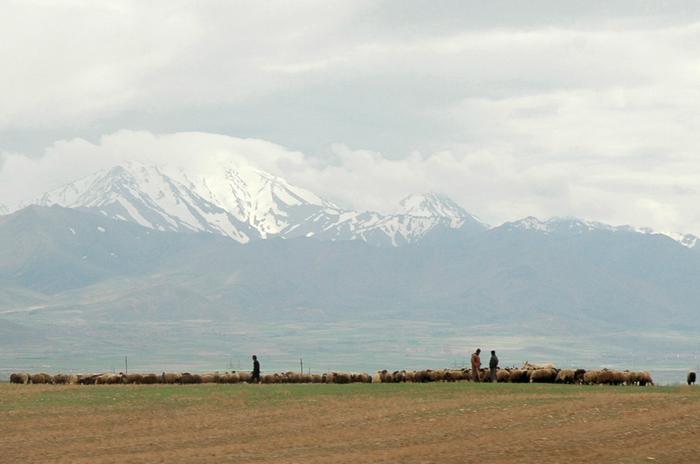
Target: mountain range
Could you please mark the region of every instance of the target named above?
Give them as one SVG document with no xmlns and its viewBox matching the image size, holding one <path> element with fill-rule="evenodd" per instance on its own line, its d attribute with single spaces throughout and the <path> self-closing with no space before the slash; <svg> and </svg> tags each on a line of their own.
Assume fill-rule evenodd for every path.
<svg viewBox="0 0 700 464">
<path fill-rule="evenodd" d="M 434 193 L 412 195 L 401 201 L 395 213 L 359 212 L 343 208 L 282 179 L 250 167 L 224 166 L 213 175 L 198 175 L 179 170 L 127 162 L 54 190 L 0 218 L 0 325 L 6 333 L 0 339 L 0 353 L 32 352 L 37 339 L 56 352 L 91 349 L 83 333 L 101 337 L 124 330 L 148 339 L 151 351 L 191 336 L 191 324 L 208 324 L 208 337 L 231 344 L 231 336 L 219 335 L 219 328 L 253 323 L 270 329 L 267 340 L 274 344 L 280 326 L 322 322 L 336 328 L 341 321 L 421 321 L 421 325 L 446 321 L 454 328 L 497 327 L 501 334 L 555 336 L 572 340 L 604 333 L 676 331 L 691 334 L 700 329 L 697 304 L 700 299 L 700 257 L 694 236 L 660 234 L 627 226 L 618 227 L 572 218 L 538 219 L 531 217 L 490 227 L 445 196 Z M 126 350 L 143 342 L 124 334 L 110 344 Z M 399 334 L 382 334 L 403 347 Z M 629 349 L 638 342 L 631 336 L 623 341 Z M 422 336 L 440 337 L 428 327 Z"/>
</svg>

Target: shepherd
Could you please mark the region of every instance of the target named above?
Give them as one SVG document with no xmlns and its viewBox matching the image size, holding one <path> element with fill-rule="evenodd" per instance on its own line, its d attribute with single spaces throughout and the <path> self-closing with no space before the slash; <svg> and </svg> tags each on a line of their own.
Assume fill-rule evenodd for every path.
<svg viewBox="0 0 700 464">
<path fill-rule="evenodd" d="M 252 355 L 253 363 L 253 369 L 251 377 L 251 382 L 254 383 L 260 383 L 260 364 L 258 360 L 256 355 Z"/>
<path fill-rule="evenodd" d="M 491 350 L 491 355 L 489 363 L 490 373 L 490 379 L 492 383 L 497 383 L 497 370 L 499 362 L 498 358 L 496 354 L 495 350 Z"/>
<path fill-rule="evenodd" d="M 481 368 L 480 354 L 481 350 L 478 347 L 475 352 L 471 356 L 472 379 L 475 383 L 480 381 L 480 366 Z"/>
</svg>

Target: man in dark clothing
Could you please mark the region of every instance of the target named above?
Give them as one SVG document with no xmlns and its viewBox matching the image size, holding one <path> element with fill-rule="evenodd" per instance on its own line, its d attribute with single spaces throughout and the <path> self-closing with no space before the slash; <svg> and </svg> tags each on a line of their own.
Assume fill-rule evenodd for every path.
<svg viewBox="0 0 700 464">
<path fill-rule="evenodd" d="M 260 364 L 258 360 L 256 355 L 252 355 L 253 363 L 253 368 L 251 380 L 252 383 L 260 383 Z"/>
<path fill-rule="evenodd" d="M 490 374 L 490 379 L 492 383 L 496 383 L 497 381 L 497 370 L 499 362 L 498 358 L 494 349 L 491 352 L 491 357 L 489 362 Z"/>
</svg>

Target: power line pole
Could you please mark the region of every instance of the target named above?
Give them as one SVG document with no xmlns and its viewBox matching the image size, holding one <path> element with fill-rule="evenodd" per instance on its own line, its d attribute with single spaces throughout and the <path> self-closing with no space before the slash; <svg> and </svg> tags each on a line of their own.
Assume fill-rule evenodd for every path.
<svg viewBox="0 0 700 464">
<path fill-rule="evenodd" d="M 128 358 L 126 355 L 124 360 L 125 362 L 125 374 L 129 375 L 128 374 Z"/>
</svg>

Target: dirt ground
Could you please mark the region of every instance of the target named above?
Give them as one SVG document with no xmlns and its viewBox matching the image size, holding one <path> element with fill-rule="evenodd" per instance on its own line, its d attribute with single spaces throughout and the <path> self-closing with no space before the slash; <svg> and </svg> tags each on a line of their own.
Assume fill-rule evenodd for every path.
<svg viewBox="0 0 700 464">
<path fill-rule="evenodd" d="M 445 463 L 449 462 L 522 463 L 602 462 L 615 463 L 700 463 L 700 389 L 680 387 L 591 387 L 540 385 L 493 385 L 458 384 L 344 385 L 51 386 L 0 384 L 0 462 L 111 463 L 216 463 L 239 462 L 312 463 Z"/>
</svg>

